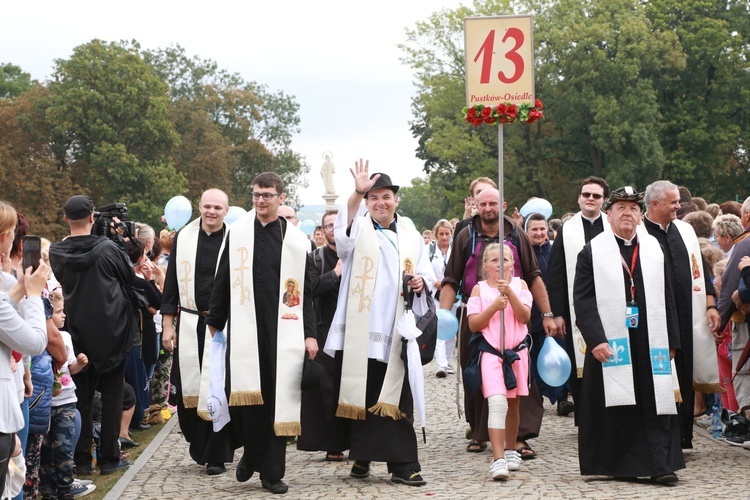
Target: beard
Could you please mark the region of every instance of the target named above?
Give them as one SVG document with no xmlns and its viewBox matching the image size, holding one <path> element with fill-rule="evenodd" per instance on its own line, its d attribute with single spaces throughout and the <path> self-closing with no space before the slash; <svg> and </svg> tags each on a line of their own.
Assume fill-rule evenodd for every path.
<svg viewBox="0 0 750 500">
<path fill-rule="evenodd" d="M 480 218 L 482 222 L 489 223 L 494 223 L 498 221 L 499 219 L 499 212 L 495 213 L 491 212 L 487 212 L 483 213 L 480 212 Z"/>
</svg>

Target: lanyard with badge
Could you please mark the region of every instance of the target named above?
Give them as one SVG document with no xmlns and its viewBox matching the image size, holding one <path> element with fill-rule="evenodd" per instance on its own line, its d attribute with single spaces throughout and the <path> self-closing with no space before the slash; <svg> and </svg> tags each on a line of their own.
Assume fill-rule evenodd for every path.
<svg viewBox="0 0 750 500">
<path fill-rule="evenodd" d="M 634 280 L 634 274 L 639 251 L 639 246 L 636 242 L 631 261 L 630 267 L 621 255 L 622 264 L 630 279 L 630 294 L 631 298 L 630 303 L 626 305 L 626 328 L 638 328 L 639 320 L 639 309 L 635 300 L 636 292 L 636 288 Z"/>
</svg>

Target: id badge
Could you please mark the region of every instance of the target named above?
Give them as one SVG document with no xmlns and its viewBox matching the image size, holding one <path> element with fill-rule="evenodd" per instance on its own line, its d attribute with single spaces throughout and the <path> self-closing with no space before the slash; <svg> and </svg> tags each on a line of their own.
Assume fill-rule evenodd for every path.
<svg viewBox="0 0 750 500">
<path fill-rule="evenodd" d="M 626 307 L 626 328 L 638 328 L 639 320 L 639 310 L 638 306 L 631 305 Z"/>
</svg>

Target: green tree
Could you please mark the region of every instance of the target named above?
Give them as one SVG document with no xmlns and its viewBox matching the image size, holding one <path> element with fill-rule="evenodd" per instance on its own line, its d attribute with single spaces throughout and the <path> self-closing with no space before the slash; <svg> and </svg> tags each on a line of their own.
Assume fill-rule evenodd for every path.
<svg viewBox="0 0 750 500">
<path fill-rule="evenodd" d="M 60 170 L 50 143 L 48 139 L 51 133 L 43 115 L 37 112 L 37 103 L 49 95 L 49 90 L 40 85 L 36 85 L 12 100 L 0 100 L 0 183 L 3 187 L 3 199 L 11 204 L 29 220 L 31 233 L 42 235 L 54 240 L 62 237 L 68 233 L 68 228 L 63 222 L 61 208 L 66 200 L 79 189 L 71 182 L 70 176 Z"/>
<path fill-rule="evenodd" d="M 70 59 L 56 61 L 56 67 L 49 85 L 50 96 L 41 103 L 52 131 L 53 146 L 59 166 L 98 203 L 121 201 L 128 204 L 132 218 L 158 224 L 164 203 L 175 194 L 183 192 L 186 184 L 185 177 L 174 169 L 170 155 L 179 138 L 169 118 L 169 99 L 166 85 L 141 58 L 137 43 L 93 41 L 75 48 Z"/>
<path fill-rule="evenodd" d="M 291 149 L 292 136 L 299 131 L 299 107 L 294 98 L 281 92 L 270 93 L 267 86 L 254 82 L 246 82 L 239 74 L 220 69 L 214 61 L 188 56 L 180 45 L 169 48 L 144 52 L 144 58 L 169 85 L 173 105 L 182 119 L 175 124 L 182 135 L 189 134 L 194 141 L 180 146 L 178 165 L 191 181 L 191 196 L 199 196 L 198 187 L 192 180 L 205 180 L 207 172 L 215 171 L 217 180 L 230 183 L 230 202 L 248 208 L 252 206 L 250 191 L 252 179 L 263 171 L 275 171 L 285 180 L 290 204 L 296 203 L 298 189 L 308 186 L 305 177 L 310 169 L 303 157 Z M 217 154 L 210 157 L 206 155 L 203 162 L 196 161 L 191 151 L 211 148 Z M 185 115 L 182 109 L 191 109 L 191 115 Z"/>
<path fill-rule="evenodd" d="M 664 126 L 661 141 L 665 154 L 665 177 L 691 188 L 693 193 L 718 202 L 745 196 L 750 192 L 748 145 L 750 137 L 750 26 L 750 8 L 746 0 L 658 0 L 646 3 L 646 9 L 656 28 L 675 33 L 686 56 L 686 67 L 677 77 L 667 73 L 657 80 L 658 99 L 661 107 Z"/>
<path fill-rule="evenodd" d="M 739 0 L 662 0 L 640 3 L 627 0 L 556 0 L 542 4 L 529 0 L 476 0 L 472 6 L 438 12 L 408 30 L 403 59 L 414 71 L 418 93 L 412 102 L 412 132 L 419 141 L 418 155 L 424 162 L 430 185 L 444 189 L 458 206 L 470 179 L 480 175 L 497 176 L 497 131 L 487 126 L 476 129 L 464 123 L 459 110 L 464 104 L 463 18 L 473 15 L 534 14 L 536 93 L 544 102 L 545 120 L 534 125 L 505 127 L 504 155 L 505 197 L 512 207 L 535 195 L 550 199 L 558 214 L 574 207 L 576 181 L 588 175 L 601 175 L 614 184 L 634 184 L 640 188 L 658 178 L 666 177 L 690 187 L 698 194 L 720 193 L 727 199 L 739 186 L 748 187 L 748 98 L 750 94 L 748 63 L 748 37 L 750 20 L 747 3 Z"/>
<path fill-rule="evenodd" d="M 434 225 L 439 219 L 454 216 L 458 217 L 462 215 L 453 210 L 445 191 L 430 184 L 428 179 L 422 178 L 414 178 L 410 187 L 404 187 L 399 190 L 399 200 L 398 213 L 411 219 L 419 230 L 432 229 Z"/>
<path fill-rule="evenodd" d="M 4 64 L 0 64 L 0 99 L 12 99 L 29 90 L 37 83 L 31 79 L 31 75 L 25 72 L 18 66 L 8 63 Z"/>
</svg>

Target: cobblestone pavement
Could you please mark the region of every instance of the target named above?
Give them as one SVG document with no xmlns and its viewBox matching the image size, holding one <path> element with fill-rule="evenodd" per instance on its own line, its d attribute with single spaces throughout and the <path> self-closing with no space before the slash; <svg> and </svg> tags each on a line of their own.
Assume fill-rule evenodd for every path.
<svg viewBox="0 0 750 500">
<path fill-rule="evenodd" d="M 591 498 L 604 499 L 670 497 L 675 498 L 704 498 L 721 496 L 743 498 L 750 496 L 750 451 L 713 440 L 704 430 L 696 427 L 693 450 L 685 453 L 687 469 L 677 472 L 681 482 L 674 486 L 659 486 L 644 482 L 632 483 L 598 479 L 585 479 L 578 473 L 577 434 L 572 417 L 557 417 L 554 407 L 545 403 L 545 416 L 540 437 L 529 442 L 538 454 L 536 459 L 525 461 L 520 472 L 513 473 L 507 482 L 491 481 L 488 470 L 492 455 L 489 449 L 482 453 L 467 453 L 464 435 L 467 426 L 456 410 L 456 378 L 436 379 L 432 363 L 425 367 L 428 419 L 427 444 L 423 443 L 418 429 L 420 460 L 427 485 L 418 488 L 392 484 L 384 463 L 374 463 L 371 477 L 365 480 L 349 479 L 350 462 L 336 463 L 323 461 L 324 453 L 298 452 L 293 445 L 288 447 L 285 481 L 290 488 L 286 498 L 316 499 L 321 498 L 361 499 L 384 498 L 433 498 L 437 499 L 482 498 L 499 495 L 529 498 Z M 210 477 L 189 458 L 187 445 L 174 422 L 175 417 L 123 478 L 107 498 L 140 499 L 152 498 L 175 499 L 266 497 L 273 496 L 261 488 L 257 475 L 244 484 L 234 479 L 236 464 L 242 454 L 239 449 L 226 474 Z"/>
</svg>

